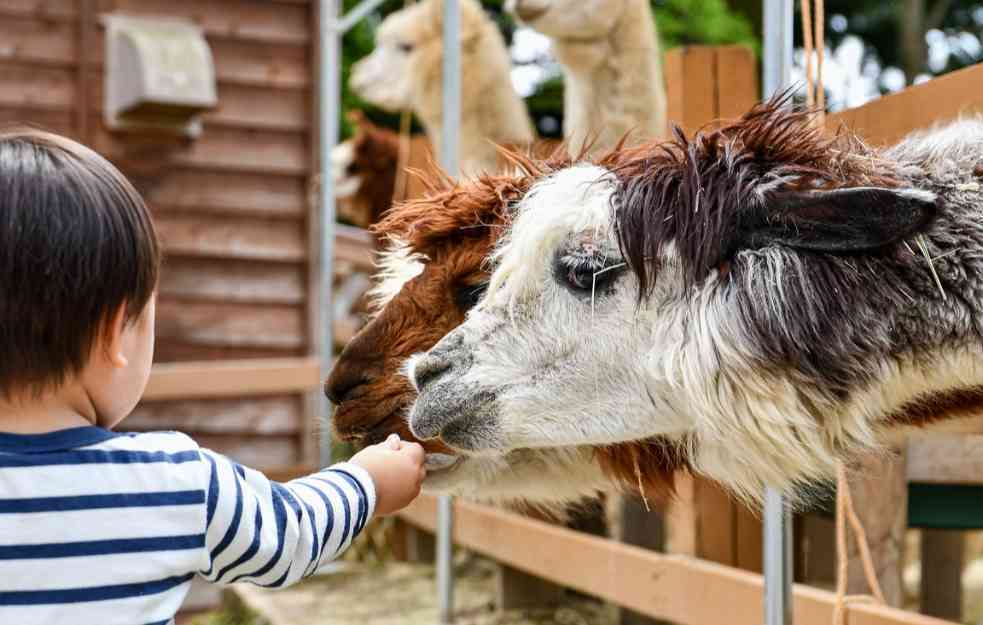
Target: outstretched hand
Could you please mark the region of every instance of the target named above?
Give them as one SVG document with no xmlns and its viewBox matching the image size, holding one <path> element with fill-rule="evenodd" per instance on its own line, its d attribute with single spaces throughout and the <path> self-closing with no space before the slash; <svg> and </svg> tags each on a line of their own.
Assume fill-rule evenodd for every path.
<svg viewBox="0 0 983 625">
<path fill-rule="evenodd" d="M 376 492 L 376 515 L 388 515 L 405 507 L 419 495 L 422 482 L 426 475 L 424 466 L 425 452 L 420 444 L 401 440 L 398 435 L 392 434 L 384 442 L 367 447 L 354 455 L 350 461 L 365 469 L 372 477 Z"/>
</svg>

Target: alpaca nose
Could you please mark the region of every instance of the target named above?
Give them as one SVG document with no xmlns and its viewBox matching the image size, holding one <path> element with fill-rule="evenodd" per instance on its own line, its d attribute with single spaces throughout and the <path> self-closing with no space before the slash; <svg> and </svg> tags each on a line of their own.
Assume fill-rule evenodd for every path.
<svg viewBox="0 0 983 625">
<path fill-rule="evenodd" d="M 415 386 L 418 390 L 422 390 L 426 385 L 432 382 L 451 367 L 450 361 L 440 355 L 432 354 L 428 354 L 417 361 L 413 369 L 413 381 Z"/>
<path fill-rule="evenodd" d="M 367 381 L 364 375 L 354 367 L 342 366 L 335 366 L 324 383 L 324 392 L 326 396 L 333 404 L 338 405 L 346 401 L 353 391 Z"/>
</svg>

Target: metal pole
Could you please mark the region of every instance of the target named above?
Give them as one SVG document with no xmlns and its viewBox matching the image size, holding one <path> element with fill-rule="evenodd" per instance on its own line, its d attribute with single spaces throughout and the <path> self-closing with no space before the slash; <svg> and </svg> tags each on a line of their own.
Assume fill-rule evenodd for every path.
<svg viewBox="0 0 983 625">
<path fill-rule="evenodd" d="M 769 487 L 765 494 L 763 529 L 764 556 L 763 560 L 765 592 L 765 625 L 791 625 L 793 621 L 792 604 L 792 528 L 788 511 L 781 493 Z M 764 0 L 763 13 L 763 97 L 767 98 L 789 85 L 793 46 L 792 41 L 794 18 L 792 0 Z"/>
<path fill-rule="evenodd" d="M 460 36 L 460 9 L 458 0 L 444 0 L 443 11 L 442 124 L 440 155 L 441 167 L 452 176 L 459 174 L 459 131 L 461 112 L 460 87 L 461 83 Z M 454 590 L 453 563 L 453 502 L 450 496 L 441 496 L 438 503 L 438 527 L 436 544 L 437 580 L 439 599 L 439 624 L 446 625 L 453 623 Z"/>
<path fill-rule="evenodd" d="M 338 20 L 341 10 L 342 0 L 319 0 L 321 53 L 319 61 L 320 198 L 320 252 L 321 274 L 319 294 L 319 322 L 321 330 L 321 369 L 323 378 L 331 368 L 334 342 L 332 306 L 334 246 L 336 211 L 334 188 L 331 166 L 331 153 L 339 139 L 341 40 L 342 34 L 338 27 Z M 320 430 L 319 453 L 320 466 L 326 466 L 331 463 L 332 456 L 330 428 L 323 424 Z M 331 406 L 325 395 L 319 393 L 319 414 L 325 419 L 331 412 Z"/>
</svg>

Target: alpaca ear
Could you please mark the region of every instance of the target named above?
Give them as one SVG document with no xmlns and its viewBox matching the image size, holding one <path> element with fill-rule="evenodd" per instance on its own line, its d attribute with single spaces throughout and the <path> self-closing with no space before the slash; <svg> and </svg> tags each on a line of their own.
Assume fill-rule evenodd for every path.
<svg viewBox="0 0 983 625">
<path fill-rule="evenodd" d="M 744 240 L 748 247 L 756 248 L 777 244 L 799 249 L 835 253 L 859 252 L 888 246 L 911 236 L 922 230 L 936 214 L 938 199 L 935 193 L 919 189 L 903 188 L 858 187 L 825 191 L 780 193 L 765 200 L 765 207 L 745 230 Z"/>
</svg>

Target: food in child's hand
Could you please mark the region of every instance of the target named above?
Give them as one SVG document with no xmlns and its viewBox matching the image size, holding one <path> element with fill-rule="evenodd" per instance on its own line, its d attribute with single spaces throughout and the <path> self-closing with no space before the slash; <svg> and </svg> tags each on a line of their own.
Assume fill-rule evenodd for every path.
<svg viewBox="0 0 983 625">
<path fill-rule="evenodd" d="M 376 514 L 383 515 L 390 514 L 405 507 L 419 495 L 422 482 L 426 474 L 424 463 L 425 454 L 422 446 L 417 443 L 402 441 L 398 435 L 394 434 L 381 443 L 367 447 L 353 456 L 351 462 L 363 468 L 371 475 L 376 491 Z"/>
</svg>

